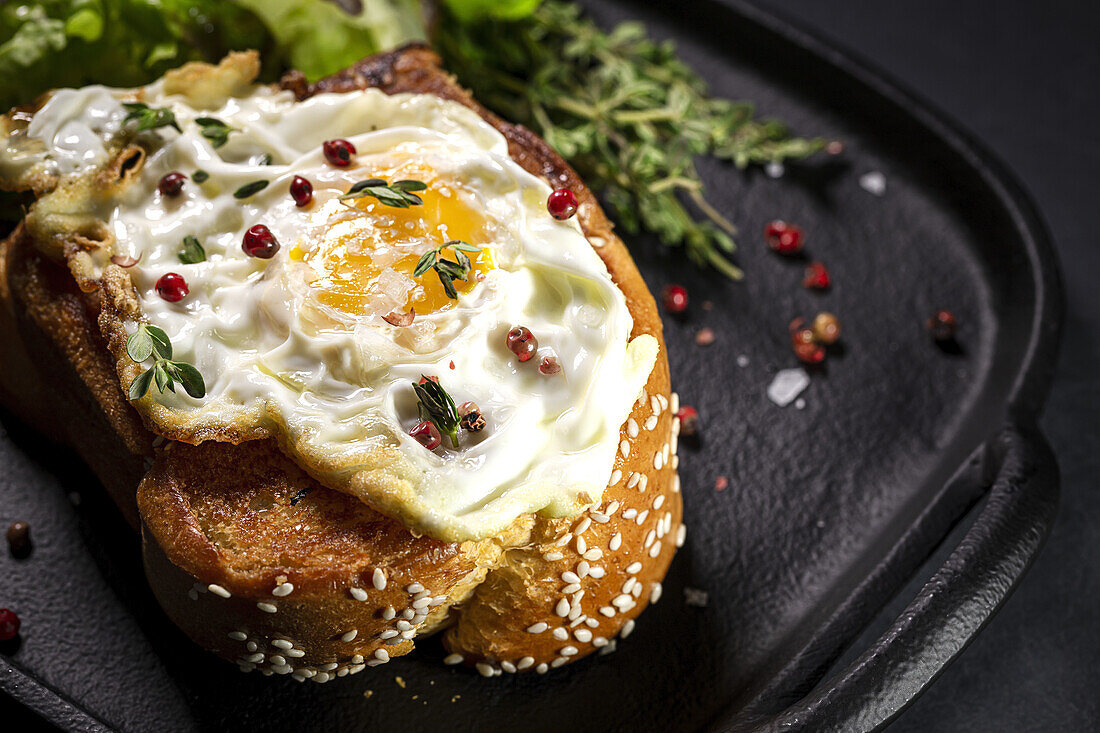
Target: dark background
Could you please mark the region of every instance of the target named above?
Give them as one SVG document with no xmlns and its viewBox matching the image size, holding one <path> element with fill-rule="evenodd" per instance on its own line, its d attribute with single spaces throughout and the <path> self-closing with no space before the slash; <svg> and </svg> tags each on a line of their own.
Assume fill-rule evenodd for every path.
<svg viewBox="0 0 1100 733">
<path fill-rule="evenodd" d="M 889 729 L 891 733 L 913 731 L 1087 731 L 1100 729 L 1100 488 L 1100 242 L 1100 187 L 1096 183 L 1100 167 L 1100 4 L 1081 0 L 769 0 L 759 3 L 860 55 L 959 121 L 1009 165 L 1036 200 L 1052 232 L 1066 281 L 1067 313 L 1060 365 L 1042 425 L 1057 455 L 1062 474 L 1061 508 L 1053 532 L 1032 569 L 1007 603 L 977 639 Z M 897 602 L 888 613 L 891 618 L 905 605 Z"/>
</svg>

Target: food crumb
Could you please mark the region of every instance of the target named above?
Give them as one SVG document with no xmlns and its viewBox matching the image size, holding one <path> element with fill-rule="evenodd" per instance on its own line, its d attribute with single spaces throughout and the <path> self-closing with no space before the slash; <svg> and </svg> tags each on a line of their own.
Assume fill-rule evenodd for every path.
<svg viewBox="0 0 1100 733">
<path fill-rule="evenodd" d="M 873 171 L 862 175 L 859 180 L 860 187 L 875 196 L 883 196 L 886 190 L 886 178 L 881 172 Z"/>
<path fill-rule="evenodd" d="M 805 409 L 806 405 L 806 401 L 802 398 L 798 398 L 795 402 L 794 405 L 796 409 L 801 410 Z"/>
<path fill-rule="evenodd" d="M 766 389 L 767 397 L 777 405 L 783 407 L 789 404 L 803 392 L 810 383 L 810 377 L 803 368 L 792 368 L 778 371 Z"/>
<path fill-rule="evenodd" d="M 713 344 L 716 337 L 712 328 L 704 327 L 697 332 L 695 336 L 695 341 L 698 346 L 707 346 Z"/>
<path fill-rule="evenodd" d="M 400 687 L 404 689 L 406 686 L 406 684 L 404 680 L 401 676 L 395 676 L 395 681 L 398 685 Z"/>
<path fill-rule="evenodd" d="M 743 368 L 749 365 L 749 358 L 744 355 L 739 355 L 736 359 L 736 363 L 738 367 Z"/>
<path fill-rule="evenodd" d="M 457 695 L 452 696 L 451 701 L 453 703 L 460 699 L 460 695 L 455 694 Z"/>
<path fill-rule="evenodd" d="M 785 171 L 785 169 L 782 163 L 778 161 L 770 161 L 765 166 L 765 171 L 768 176 L 774 179 L 782 177 Z"/>
<path fill-rule="evenodd" d="M 725 476 L 718 476 L 715 481 L 715 491 L 723 491 L 727 488 L 729 484 L 729 479 Z"/>
<path fill-rule="evenodd" d="M 712 301 L 706 300 L 702 302 L 701 306 L 704 311 L 708 311 L 712 310 L 714 306 Z"/>
<path fill-rule="evenodd" d="M 367 689 L 369 690 L 364 691 L 363 696 L 365 699 L 369 699 L 373 694 L 373 690 Z"/>
<path fill-rule="evenodd" d="M 684 590 L 685 601 L 686 605 L 696 607 L 707 607 L 709 600 L 709 595 L 706 591 L 696 588 L 686 587 Z"/>
</svg>

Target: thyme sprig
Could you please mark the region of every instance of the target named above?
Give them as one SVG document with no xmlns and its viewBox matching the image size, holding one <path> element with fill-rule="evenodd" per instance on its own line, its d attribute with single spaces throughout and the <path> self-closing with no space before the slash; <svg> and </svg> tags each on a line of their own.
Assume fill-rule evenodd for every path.
<svg viewBox="0 0 1100 733">
<path fill-rule="evenodd" d="M 206 255 L 205 250 L 198 238 L 193 235 L 186 235 L 182 241 L 182 249 L 178 256 L 179 261 L 184 264 L 195 264 L 206 260 Z"/>
<path fill-rule="evenodd" d="M 792 137 L 780 122 L 756 120 L 752 104 L 708 97 L 705 82 L 676 56 L 673 44 L 652 42 L 639 23 L 622 23 L 607 33 L 586 17 L 575 3 L 546 0 L 529 16 L 514 22 L 439 22 L 435 44 L 444 57 L 446 67 L 486 105 L 511 120 L 526 125 L 542 135 L 602 196 L 614 217 L 629 233 L 647 229 L 669 245 L 683 245 L 692 261 L 713 266 L 730 278 L 739 279 L 743 273 L 727 258 L 734 250 L 734 225 L 704 197 L 704 187 L 693 158 L 710 154 L 739 166 L 804 158 L 824 148 L 825 140 Z"/>
<path fill-rule="evenodd" d="M 128 337 L 126 344 L 127 353 L 134 362 L 141 364 L 151 357 L 155 357 L 153 366 L 133 380 L 128 391 L 129 400 L 137 400 L 144 396 L 152 384 L 156 385 L 158 391 L 162 394 L 167 391 L 175 392 L 175 383 L 180 383 L 189 396 L 196 398 L 205 397 L 206 389 L 204 381 L 199 371 L 192 365 L 184 362 L 172 360 L 173 350 L 170 340 L 165 332 L 158 327 L 143 322 L 135 332 Z"/>
<path fill-rule="evenodd" d="M 219 119 L 210 117 L 201 117 L 194 120 L 201 128 L 201 135 L 211 143 L 212 147 L 216 149 L 226 144 L 229 134 L 238 131 Z"/>
<path fill-rule="evenodd" d="M 165 126 L 173 127 L 177 132 L 181 132 L 173 111 L 167 108 L 153 108 L 144 103 L 138 102 L 125 102 L 121 104 L 128 112 L 123 122 L 127 123 L 136 120 L 135 132 L 142 132 Z"/>
<path fill-rule="evenodd" d="M 441 433 L 449 436 L 454 449 L 459 449 L 458 439 L 459 417 L 454 401 L 439 383 L 438 378 L 422 375 L 420 381 L 412 384 L 415 393 L 418 400 L 418 412 L 420 419 L 432 422 Z"/>
<path fill-rule="evenodd" d="M 347 193 L 338 198 L 343 202 L 365 197 L 373 197 L 385 205 L 398 208 L 410 208 L 411 206 L 422 205 L 423 201 L 415 192 L 427 190 L 427 185 L 421 181 L 413 180 L 400 180 L 388 185 L 384 179 L 376 178 L 371 178 L 356 182 L 349 189 Z"/>
<path fill-rule="evenodd" d="M 455 299 L 459 297 L 453 282 L 457 280 L 467 281 L 472 264 L 466 253 L 479 253 L 481 249 L 461 240 L 451 240 L 427 252 L 420 258 L 416 267 L 413 272 L 413 277 L 419 277 L 431 269 L 435 270 L 448 297 Z M 454 251 L 455 261 L 444 259 L 440 256 L 443 249 L 449 247 Z"/>
</svg>

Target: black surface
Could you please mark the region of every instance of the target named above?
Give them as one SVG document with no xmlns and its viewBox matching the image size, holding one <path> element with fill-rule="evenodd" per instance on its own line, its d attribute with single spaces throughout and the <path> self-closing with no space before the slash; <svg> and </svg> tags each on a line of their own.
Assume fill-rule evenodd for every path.
<svg viewBox="0 0 1100 733">
<path fill-rule="evenodd" d="M 5 454 L 5 506 L 36 506 L 46 538 L 28 564 L 12 567 L 12 593 L 39 588 L 17 659 L 112 724 L 133 729 L 250 725 L 376 727 L 382 711 L 403 728 L 443 716 L 468 723 L 487 719 L 544 730 L 573 723 L 606 730 L 627 719 L 651 727 L 688 728 L 712 719 L 726 706 L 776 713 L 797 697 L 835 654 L 843 637 L 859 628 L 980 492 L 985 470 L 966 471 L 941 495 L 937 489 L 978 442 L 997 433 L 1005 416 L 1001 409 L 1029 339 L 1034 292 L 1023 244 L 980 182 L 912 125 L 842 84 L 830 90 L 827 73 L 791 55 L 771 61 L 779 76 L 803 74 L 818 85 L 793 91 L 742 66 L 728 67 L 718 27 L 686 51 L 723 94 L 748 96 L 797 125 L 848 140 L 847 164 L 829 164 L 775 181 L 709 166 L 715 198 L 743 224 L 748 283 L 735 287 L 698 274 L 659 253 L 638 258 L 655 287 L 674 277 L 716 301 L 716 310 L 669 326 L 674 375 L 686 400 L 705 404 L 708 428 L 702 451 L 683 451 L 690 540 L 671 572 L 664 602 L 646 614 L 632 638 L 610 659 L 591 660 L 544 679 L 482 681 L 466 673 L 441 670 L 429 659 L 403 661 L 323 688 L 242 675 L 193 648 L 159 614 L 139 578 L 134 542 L 91 489 L 74 517 L 64 492 L 87 482 L 79 468 L 65 466 L 28 436 Z M 778 409 L 761 396 L 771 372 L 792 362 L 783 334 L 788 318 L 820 307 L 835 309 L 845 321 L 845 348 L 813 382 L 804 411 Z M 815 296 L 798 287 L 801 267 L 766 254 L 753 234 L 774 215 L 797 220 L 811 230 L 811 249 L 832 265 L 837 286 L 827 295 Z M 920 325 L 931 308 L 947 305 L 962 317 L 962 354 L 946 354 L 930 344 Z M 1041 522 L 1018 538 L 1011 527 L 985 559 L 1024 558 L 1041 533 Z M 888 195 L 877 200 L 855 185 L 855 174 L 873 169 L 887 172 Z M 712 595 L 707 609 L 684 608 L 679 592 L 684 584 L 705 587 Z M 720 342 L 703 353 L 690 342 L 693 330 L 705 322 L 717 327 Z M 1025 430 L 1030 442 L 1004 440 L 1043 465 L 1041 442 Z M 1040 369 L 1022 395 L 1039 402 L 1045 383 Z M 731 488 L 719 495 L 710 487 L 719 473 L 731 476 Z M 592 685 L 620 692 L 594 701 Z M 877 659 L 899 659 L 910 650 L 895 647 Z M 917 617 L 918 634 L 928 640 L 928 617 Z M 774 694 L 758 695 L 776 678 L 784 683 Z M 392 673 L 409 679 L 408 690 L 392 685 Z M 731 365 L 739 353 L 751 359 L 743 370 Z M 855 596 L 838 621 L 829 613 Z M 998 464 L 997 450 L 976 468 Z M 854 584 L 869 577 L 871 585 L 854 594 Z M 1042 520 L 1042 501 L 1028 515 Z M 1006 511 L 992 501 L 983 511 Z"/>
<path fill-rule="evenodd" d="M 1100 194 L 1096 179 L 1100 166 L 1100 90 L 1100 5 L 1082 0 L 891 0 L 766 0 L 771 7 L 861 53 L 936 104 L 987 144 L 1018 174 L 1043 211 L 1063 263 L 1068 307 L 1061 359 L 1042 425 L 1056 453 L 1062 474 L 1061 508 L 1053 531 L 1031 572 L 989 626 L 946 672 L 889 730 L 922 733 L 930 731 L 1083 731 L 1100 729 L 1100 561 L 1100 300 L 1096 297 L 1100 263 L 1097 229 Z"/>
</svg>

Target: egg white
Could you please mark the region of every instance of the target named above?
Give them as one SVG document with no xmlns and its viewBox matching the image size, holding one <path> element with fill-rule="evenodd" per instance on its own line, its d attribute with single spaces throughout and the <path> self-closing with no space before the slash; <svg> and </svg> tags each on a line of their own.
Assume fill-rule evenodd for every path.
<svg viewBox="0 0 1100 733">
<path fill-rule="evenodd" d="M 622 425 L 656 361 L 657 343 L 650 335 L 628 340 L 633 323 L 624 298 L 575 221 L 556 222 L 544 208 L 551 188 L 510 159 L 505 139 L 469 108 L 431 95 L 386 95 L 376 90 L 320 95 L 296 103 L 290 93 L 256 86 L 213 109 L 197 109 L 156 83 L 140 91 L 148 105 L 172 108 L 183 132 L 162 128 L 139 177 L 102 209 L 115 253 L 141 259 L 128 271 L 143 318 L 169 334 L 177 359 L 194 363 L 205 379 L 208 394 L 200 399 L 154 389 L 136 405 L 167 435 L 209 435 L 212 428 L 263 429 L 324 484 L 353 493 L 415 529 L 451 541 L 493 536 L 526 513 L 572 514 L 599 500 L 612 469 Z M 487 221 L 485 240 L 471 243 L 490 251 L 494 267 L 453 305 L 417 316 L 411 327 L 392 327 L 379 314 L 397 301 L 381 287 L 370 307 L 351 313 L 325 305 L 316 284 L 323 274 L 310 254 L 339 227 L 362 228 L 364 217 L 386 215 L 382 210 L 361 211 L 336 198 L 371 171 L 403 166 L 427 171 Z M 45 144 L 49 166 L 60 176 L 85 176 L 108 162 L 110 141 L 123 133 L 124 101 L 136 91 L 90 87 L 56 92 L 34 118 L 27 133 Z M 488 423 L 482 433 L 460 433 L 460 446 L 427 450 L 407 434 L 418 419 L 412 383 L 424 375 L 437 376 L 456 402 L 475 401 Z M 536 360 L 521 364 L 505 346 L 505 334 L 514 325 L 525 325 L 565 368 L 555 376 L 539 374 Z M 257 223 L 267 224 L 282 246 L 273 260 L 250 258 L 240 247 L 245 230 Z M 200 169 L 211 176 L 202 186 L 189 180 L 175 199 L 156 194 L 156 183 L 165 173 Z M 358 150 L 353 166 L 337 169 L 323 160 L 321 142 L 346 137 Z M 156 294 L 156 280 L 169 271 L 184 275 L 191 293 L 176 304 Z M 215 150 L 192 120 L 212 116 L 235 128 L 226 145 Z M 300 210 L 287 192 L 294 175 L 307 177 L 316 189 L 312 206 Z M 184 265 L 177 259 L 186 235 L 198 237 L 206 251 L 206 262 Z M 260 179 L 271 181 L 262 192 L 242 202 L 231 195 L 239 186 Z M 448 239 L 446 228 L 408 246 L 416 255 Z M 125 320 L 128 333 L 137 329 L 137 317 Z"/>
</svg>

